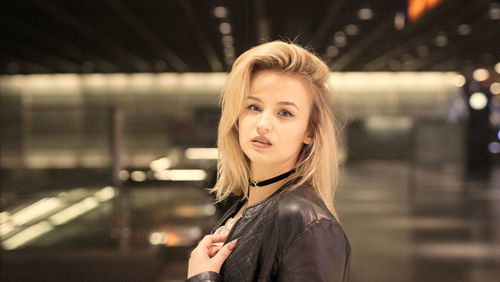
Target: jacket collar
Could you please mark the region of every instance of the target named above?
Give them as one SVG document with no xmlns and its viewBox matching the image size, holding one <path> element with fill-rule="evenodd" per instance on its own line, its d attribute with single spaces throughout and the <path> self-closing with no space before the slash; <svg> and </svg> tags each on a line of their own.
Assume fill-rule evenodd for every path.
<svg viewBox="0 0 500 282">
<path fill-rule="evenodd" d="M 285 191 L 291 186 L 299 181 L 302 177 L 301 178 L 300 176 L 288 181 L 281 186 L 281 187 L 268 197 L 265 199 L 248 207 L 244 210 L 242 215 L 245 217 L 250 217 L 256 214 L 260 209 L 260 208 L 265 206 L 271 201 L 279 194 Z M 248 199 L 244 197 L 242 197 L 240 201 L 243 205 Z M 237 206 L 241 207 L 241 204 Z"/>
</svg>

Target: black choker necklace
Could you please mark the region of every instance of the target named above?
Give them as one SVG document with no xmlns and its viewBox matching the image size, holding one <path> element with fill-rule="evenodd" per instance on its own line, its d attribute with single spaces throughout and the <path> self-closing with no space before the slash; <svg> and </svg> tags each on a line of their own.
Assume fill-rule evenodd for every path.
<svg viewBox="0 0 500 282">
<path fill-rule="evenodd" d="M 250 186 L 257 187 L 261 187 L 266 186 L 284 179 L 290 175 L 295 172 L 295 168 L 289 171 L 277 176 L 263 181 L 258 182 L 256 181 L 252 181 L 250 178 L 249 181 Z"/>
</svg>

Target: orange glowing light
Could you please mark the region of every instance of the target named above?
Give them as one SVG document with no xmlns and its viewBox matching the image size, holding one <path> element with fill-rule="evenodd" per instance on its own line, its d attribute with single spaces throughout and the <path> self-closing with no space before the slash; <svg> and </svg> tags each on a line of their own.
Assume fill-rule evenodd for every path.
<svg viewBox="0 0 500 282">
<path fill-rule="evenodd" d="M 423 16 L 423 14 L 431 10 L 440 3 L 443 1 L 441 0 L 408 0 L 408 8 L 407 12 L 408 16 L 408 20 L 412 23 L 416 22 L 417 20 Z"/>
<path fill-rule="evenodd" d="M 177 234 L 173 232 L 167 232 L 165 235 L 165 245 L 170 246 L 174 246 L 179 245 L 179 244 L 181 241 L 181 237 Z"/>
<path fill-rule="evenodd" d="M 181 206 L 177 208 L 176 207 L 175 211 L 177 215 L 184 217 L 193 217 L 195 214 L 195 210 L 193 207 L 189 206 Z"/>
</svg>

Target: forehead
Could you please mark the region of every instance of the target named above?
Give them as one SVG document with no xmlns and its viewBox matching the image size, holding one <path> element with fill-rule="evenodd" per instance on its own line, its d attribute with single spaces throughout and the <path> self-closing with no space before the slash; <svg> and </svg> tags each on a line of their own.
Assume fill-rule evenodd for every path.
<svg viewBox="0 0 500 282">
<path fill-rule="evenodd" d="M 280 98 L 289 97 L 306 98 L 311 99 L 312 93 L 313 92 L 308 82 L 302 77 L 298 75 L 279 72 L 271 70 L 262 70 L 253 74 L 250 83 L 250 90 L 246 96 L 252 96 L 275 97 Z"/>
</svg>

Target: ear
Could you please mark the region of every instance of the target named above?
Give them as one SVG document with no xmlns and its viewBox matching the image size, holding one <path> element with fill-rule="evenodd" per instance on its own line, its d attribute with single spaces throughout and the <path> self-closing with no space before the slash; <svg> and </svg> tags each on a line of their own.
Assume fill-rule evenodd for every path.
<svg viewBox="0 0 500 282">
<path fill-rule="evenodd" d="M 304 135 L 303 143 L 306 144 L 311 144 L 313 141 L 313 135 L 311 133 L 307 132 L 305 136 Z"/>
</svg>

